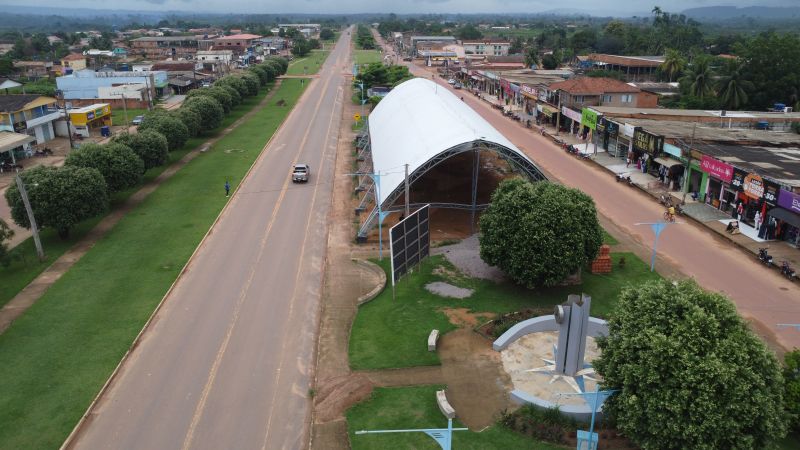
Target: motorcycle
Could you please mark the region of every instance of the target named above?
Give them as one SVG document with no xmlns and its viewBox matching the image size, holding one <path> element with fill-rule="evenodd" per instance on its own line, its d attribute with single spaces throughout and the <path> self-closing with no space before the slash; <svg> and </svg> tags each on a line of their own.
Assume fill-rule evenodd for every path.
<svg viewBox="0 0 800 450">
<path fill-rule="evenodd" d="M 632 184 L 632 181 L 630 176 L 625 174 L 616 174 L 615 177 L 616 181 L 619 182 L 626 181 L 630 184 Z"/>
<path fill-rule="evenodd" d="M 768 254 L 768 249 L 766 248 L 759 248 L 758 253 L 758 257 L 761 262 L 768 266 L 768 267 L 773 265 L 773 258 L 772 256 Z"/>
<path fill-rule="evenodd" d="M 795 270 L 789 265 L 788 261 L 783 261 L 781 267 L 781 271 L 782 275 L 783 275 L 791 281 L 794 281 L 798 279 L 798 276 Z"/>
<path fill-rule="evenodd" d="M 667 206 L 667 207 L 672 206 L 672 197 L 671 195 L 661 194 L 660 197 L 659 201 L 662 205 Z"/>
</svg>

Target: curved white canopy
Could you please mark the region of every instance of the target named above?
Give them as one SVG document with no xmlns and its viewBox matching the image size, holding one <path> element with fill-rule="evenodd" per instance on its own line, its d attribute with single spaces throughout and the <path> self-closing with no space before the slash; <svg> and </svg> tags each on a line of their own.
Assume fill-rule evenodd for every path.
<svg viewBox="0 0 800 450">
<path fill-rule="evenodd" d="M 404 181 L 404 165 L 409 163 L 409 175 L 428 161 L 440 154 L 459 145 L 480 141 L 496 144 L 519 156 L 515 159 L 527 161 L 535 169 L 534 164 L 516 147 L 470 107 L 447 89 L 428 79 L 416 78 L 398 85 L 377 105 L 369 117 L 370 150 L 372 154 L 373 170 L 380 175 L 380 199 L 381 205 Z"/>
</svg>

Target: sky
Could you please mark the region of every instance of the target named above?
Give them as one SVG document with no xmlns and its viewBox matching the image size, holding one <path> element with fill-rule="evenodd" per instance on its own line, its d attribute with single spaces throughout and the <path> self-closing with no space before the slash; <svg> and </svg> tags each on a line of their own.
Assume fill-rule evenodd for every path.
<svg viewBox="0 0 800 450">
<path fill-rule="evenodd" d="M 631 15 L 650 11 L 654 5 L 660 5 L 665 11 L 676 12 L 695 7 L 719 5 L 744 6 L 798 6 L 798 0 L 602 0 L 570 0 L 559 2 L 547 0 L 342 0 L 125 0 L 70 0 L 69 7 L 97 9 L 151 10 L 193 12 L 240 13 L 377 13 L 481 13 L 492 12 L 497 13 L 540 12 L 565 9 L 598 13 L 609 10 L 611 15 Z M 0 4 L 65 7 L 66 3 L 60 0 L 0 0 Z"/>
</svg>

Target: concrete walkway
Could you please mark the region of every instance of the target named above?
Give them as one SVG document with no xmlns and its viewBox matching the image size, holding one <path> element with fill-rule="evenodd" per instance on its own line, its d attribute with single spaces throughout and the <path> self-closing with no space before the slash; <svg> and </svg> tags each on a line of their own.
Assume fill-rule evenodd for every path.
<svg viewBox="0 0 800 450">
<path fill-rule="evenodd" d="M 178 161 L 170 166 L 156 178 L 142 187 L 132 195 L 118 208 L 109 213 L 88 233 L 70 249 L 62 255 L 5 305 L 0 310 L 0 333 L 4 332 L 8 327 L 32 305 L 85 254 L 117 224 L 125 215 L 141 203 L 151 193 L 203 151 L 207 151 L 212 145 L 235 129 L 267 104 L 277 90 L 273 88 L 259 104 L 217 135 L 191 151 Z M 275 82 L 275 88 L 279 87 L 279 82 Z"/>
</svg>

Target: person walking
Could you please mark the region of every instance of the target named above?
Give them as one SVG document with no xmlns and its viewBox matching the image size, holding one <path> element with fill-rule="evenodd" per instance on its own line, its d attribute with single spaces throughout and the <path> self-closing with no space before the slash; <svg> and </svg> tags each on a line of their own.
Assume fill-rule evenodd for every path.
<svg viewBox="0 0 800 450">
<path fill-rule="evenodd" d="M 744 213 L 744 209 L 743 202 L 740 201 L 738 204 L 736 211 L 737 213 L 737 220 L 740 221 L 741 221 Z"/>
<path fill-rule="evenodd" d="M 760 211 L 756 211 L 754 218 L 754 225 L 756 232 L 757 234 L 759 230 L 761 225 L 762 220 L 762 216 Z"/>
<path fill-rule="evenodd" d="M 230 185 L 228 180 L 227 179 L 224 186 L 225 192 L 225 196 L 228 197 L 229 197 L 230 189 Z"/>
</svg>

